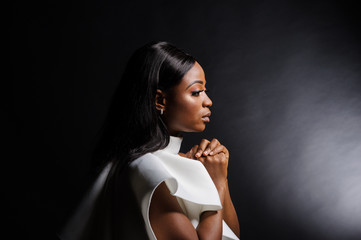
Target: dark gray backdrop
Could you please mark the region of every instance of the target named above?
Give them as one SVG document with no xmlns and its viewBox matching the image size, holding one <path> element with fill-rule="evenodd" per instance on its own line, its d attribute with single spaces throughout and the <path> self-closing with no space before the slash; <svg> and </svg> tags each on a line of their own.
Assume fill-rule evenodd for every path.
<svg viewBox="0 0 361 240">
<path fill-rule="evenodd" d="M 211 123 L 203 134 L 185 134 L 183 152 L 202 138 L 218 138 L 230 151 L 229 175 L 231 192 L 239 216 L 242 239 L 361 239 L 361 99 L 360 10 L 354 2 L 286 1 L 176 1 L 135 1 L 127 2 L 115 1 L 29 2 L 25 3 L 14 1 L 11 10 L 13 14 L 10 38 L 13 84 L 12 98 L 6 109 L 4 131 L 8 144 L 10 168 L 4 175 L 8 177 L 5 183 L 9 226 L 12 236 L 34 239 L 50 234 L 55 235 L 75 207 L 91 181 L 88 161 L 111 96 L 130 55 L 135 49 L 151 40 L 167 40 L 195 56 L 203 66 L 213 102 Z"/>
</svg>

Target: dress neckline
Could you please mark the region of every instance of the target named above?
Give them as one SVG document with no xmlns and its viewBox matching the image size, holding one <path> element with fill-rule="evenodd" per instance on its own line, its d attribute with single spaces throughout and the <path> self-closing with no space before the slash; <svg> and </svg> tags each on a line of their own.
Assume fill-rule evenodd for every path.
<svg viewBox="0 0 361 240">
<path fill-rule="evenodd" d="M 180 137 L 170 136 L 170 140 L 169 143 L 163 150 L 170 153 L 174 154 L 178 154 L 180 150 L 181 144 L 183 140 L 183 137 Z"/>
</svg>

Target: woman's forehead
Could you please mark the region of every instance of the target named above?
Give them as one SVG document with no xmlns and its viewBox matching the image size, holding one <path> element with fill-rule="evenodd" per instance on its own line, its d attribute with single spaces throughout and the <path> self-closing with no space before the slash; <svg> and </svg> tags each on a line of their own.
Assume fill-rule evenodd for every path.
<svg viewBox="0 0 361 240">
<path fill-rule="evenodd" d="M 201 66 L 200 66 L 198 62 L 195 62 L 194 66 L 184 75 L 180 84 L 181 85 L 186 88 L 189 88 L 191 85 L 196 84 L 200 84 L 204 85 L 206 84 L 205 75 L 203 70 Z"/>
</svg>

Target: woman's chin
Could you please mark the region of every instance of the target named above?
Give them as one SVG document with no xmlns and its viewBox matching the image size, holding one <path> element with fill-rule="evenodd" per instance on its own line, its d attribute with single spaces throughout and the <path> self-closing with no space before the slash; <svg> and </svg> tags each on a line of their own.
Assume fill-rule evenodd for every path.
<svg viewBox="0 0 361 240">
<path fill-rule="evenodd" d="M 203 132 L 205 129 L 206 128 L 206 124 L 204 124 L 198 128 L 196 128 L 198 129 L 193 132 Z"/>
<path fill-rule="evenodd" d="M 206 123 L 204 122 L 200 123 L 202 124 L 198 124 L 194 126 L 194 125 L 191 127 L 184 128 L 181 130 L 179 131 L 182 132 L 203 132 L 206 128 Z"/>
</svg>

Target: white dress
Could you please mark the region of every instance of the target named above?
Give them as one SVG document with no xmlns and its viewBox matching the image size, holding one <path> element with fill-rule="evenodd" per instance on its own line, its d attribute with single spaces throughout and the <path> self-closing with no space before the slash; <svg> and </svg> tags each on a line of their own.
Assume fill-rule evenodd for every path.
<svg viewBox="0 0 361 240">
<path fill-rule="evenodd" d="M 187 158 L 178 155 L 181 146 L 182 138 L 171 136 L 169 145 L 165 148 L 152 153 L 148 153 L 131 162 L 130 167 L 130 181 L 140 207 L 149 239 L 156 239 L 149 220 L 149 209 L 153 193 L 158 185 L 165 182 L 171 194 L 177 198 L 178 202 L 184 213 L 189 219 L 194 227 L 196 228 L 199 222 L 200 215 L 203 211 L 212 210 L 218 210 L 222 208 L 217 190 L 212 180 L 207 171 L 201 162 Z M 223 220 L 222 240 L 234 239 L 238 239 L 226 223 Z"/>
</svg>

